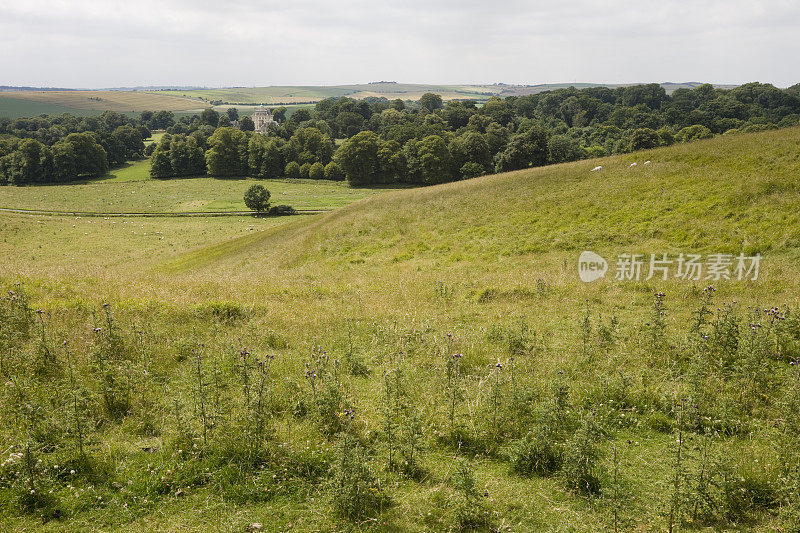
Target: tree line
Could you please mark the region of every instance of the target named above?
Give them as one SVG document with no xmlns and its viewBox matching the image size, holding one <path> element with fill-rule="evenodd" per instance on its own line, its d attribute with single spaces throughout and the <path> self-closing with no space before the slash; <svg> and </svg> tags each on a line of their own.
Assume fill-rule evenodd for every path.
<svg viewBox="0 0 800 533">
<path fill-rule="evenodd" d="M 440 96 L 428 92 L 415 102 L 382 98 L 329 98 L 289 115 L 284 107 L 272 111 L 279 124 L 263 135 L 255 133 L 252 120 L 233 107 L 221 114 L 210 107 L 199 114 L 176 119 L 171 111 L 144 112 L 136 119 L 108 111 L 97 117 L 76 118 L 68 115 L 11 120 L 0 118 L 0 183 L 55 182 L 102 174 L 110 166 L 151 154 L 153 178 L 208 175 L 225 177 L 346 179 L 353 185 L 402 183 L 432 184 L 489 174 L 669 145 L 718 135 L 754 131 L 800 124 L 800 83 L 783 90 L 768 84 L 750 83 L 727 91 L 705 84 L 692 89 L 680 88 L 669 95 L 658 83 L 614 88 L 559 89 L 526 96 L 492 97 L 482 105 L 470 100 L 443 102 Z M 142 142 L 153 128 L 167 130 L 160 142 L 145 149 Z"/>
<path fill-rule="evenodd" d="M 152 135 L 146 123 L 119 113 L 107 111 L 98 116 L 88 117 L 77 117 L 68 114 L 15 119 L 0 118 L 0 184 L 60 183 L 73 180 L 100 176 L 106 173 L 110 167 L 118 166 L 128 161 L 142 158 L 145 150 L 144 140 Z"/>
<path fill-rule="evenodd" d="M 667 94 L 661 85 L 651 84 L 615 88 L 560 89 L 527 96 L 493 97 L 481 106 L 470 100 L 443 102 L 440 96 L 428 92 L 415 102 L 374 98 L 356 100 L 345 97 L 324 99 L 312 108 L 299 110 L 286 119 L 283 107 L 274 111 L 281 123 L 264 135 L 253 134 L 248 124 L 240 123 L 240 129 L 225 128 L 232 118 L 207 109 L 202 116 L 183 119 L 170 128 L 154 154 L 153 176 L 194 175 L 344 179 L 355 185 L 400 183 L 433 184 L 483 175 L 669 145 L 724 134 L 755 131 L 800 124 L 800 84 L 782 90 L 768 84 L 751 83 L 730 90 L 718 89 L 708 84 Z"/>
</svg>

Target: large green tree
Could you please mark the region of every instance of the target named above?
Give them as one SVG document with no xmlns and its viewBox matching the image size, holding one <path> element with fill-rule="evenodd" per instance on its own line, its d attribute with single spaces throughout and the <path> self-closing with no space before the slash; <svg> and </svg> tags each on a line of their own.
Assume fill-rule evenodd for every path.
<svg viewBox="0 0 800 533">
<path fill-rule="evenodd" d="M 270 192 L 263 186 L 259 184 L 255 184 L 247 189 L 244 195 L 244 203 L 249 209 L 258 213 L 266 212 L 269 208 Z"/>
<path fill-rule="evenodd" d="M 270 137 L 260 134 L 253 134 L 250 139 L 248 149 L 248 160 L 249 172 L 251 176 L 262 179 L 273 178 L 280 178 L 284 173 L 285 165 L 283 151 L 284 141 L 276 137 Z"/>
<path fill-rule="evenodd" d="M 218 128 L 208 140 L 209 148 L 205 154 L 208 175 L 222 177 L 243 176 L 248 174 L 248 140 L 246 134 L 234 128 Z"/>
<path fill-rule="evenodd" d="M 503 172 L 527 168 L 546 164 L 548 155 L 547 140 L 547 135 L 544 129 L 536 125 L 532 125 L 526 130 L 511 137 L 504 151 L 499 155 L 496 167 L 497 172 Z"/>
<path fill-rule="evenodd" d="M 343 171 L 350 185 L 360 185 L 372 183 L 377 179 L 378 161 L 377 156 L 381 141 L 375 133 L 370 131 L 363 131 L 346 140 L 339 148 L 336 154 L 336 161 Z"/>
</svg>

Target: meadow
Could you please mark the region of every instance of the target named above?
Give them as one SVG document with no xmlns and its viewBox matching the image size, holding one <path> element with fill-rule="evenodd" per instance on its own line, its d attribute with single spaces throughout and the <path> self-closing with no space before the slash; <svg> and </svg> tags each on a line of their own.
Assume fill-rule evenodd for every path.
<svg viewBox="0 0 800 533">
<path fill-rule="evenodd" d="M 245 88 L 232 88 L 162 91 L 156 92 L 180 96 L 198 98 L 210 101 L 218 100 L 235 103 L 262 103 L 266 105 L 289 104 L 300 102 L 315 102 L 326 98 L 347 97 L 358 99 L 370 96 L 377 97 L 384 97 L 389 99 L 418 100 L 421 95 L 431 91 L 440 94 L 444 100 L 473 98 L 479 100 L 485 100 L 492 94 L 501 92 L 498 87 L 434 85 L 387 83 L 364 84 L 333 86 L 280 86 Z"/>
<path fill-rule="evenodd" d="M 327 213 L 293 217 L 84 218 L 0 213 L 0 283 L 6 291 L 0 311 L 3 380 L 0 486 L 0 525 L 6 530 L 244 530 L 258 522 L 266 530 L 326 531 L 337 530 L 411 531 L 796 530 L 798 522 L 797 417 L 800 344 L 800 214 L 800 127 L 709 140 L 408 190 L 359 192 L 339 184 L 280 180 L 267 184 L 275 200 L 339 207 Z M 186 179 L 0 189 L 0 206 L 171 211 L 233 208 L 250 180 Z M 614 259 L 623 254 L 762 254 L 759 279 L 614 279 Z M 581 250 L 591 250 L 612 261 L 605 280 L 581 283 L 576 265 Z"/>
<path fill-rule="evenodd" d="M 299 210 L 329 210 L 371 195 L 383 189 L 377 188 L 353 188 L 342 182 L 321 180 L 285 179 L 268 180 L 193 178 L 158 180 L 149 177 L 150 159 L 142 159 L 112 170 L 104 177 L 84 183 L 56 186 L 50 185 L 0 188 L 0 208 L 20 210 L 52 211 L 88 213 L 169 213 L 247 211 L 243 198 L 245 190 L 255 183 L 262 183 L 271 193 L 272 204 L 288 204 Z"/>
</svg>

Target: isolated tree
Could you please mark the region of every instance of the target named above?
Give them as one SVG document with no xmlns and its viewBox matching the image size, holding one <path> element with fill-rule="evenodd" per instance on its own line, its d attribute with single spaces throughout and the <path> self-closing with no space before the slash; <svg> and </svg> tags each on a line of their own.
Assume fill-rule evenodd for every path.
<svg viewBox="0 0 800 533">
<path fill-rule="evenodd" d="M 228 117 L 230 121 L 234 121 L 239 119 L 239 113 L 237 108 L 233 107 L 229 108 L 228 108 L 226 112 Z"/>
<path fill-rule="evenodd" d="M 270 192 L 263 186 L 259 184 L 255 184 L 247 189 L 244 195 L 244 200 L 245 204 L 249 209 L 258 213 L 262 213 L 268 211 L 269 207 Z"/>
</svg>

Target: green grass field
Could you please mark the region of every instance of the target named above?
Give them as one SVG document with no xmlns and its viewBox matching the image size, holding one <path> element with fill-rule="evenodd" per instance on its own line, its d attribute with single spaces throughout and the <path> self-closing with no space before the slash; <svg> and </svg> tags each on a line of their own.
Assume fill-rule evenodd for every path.
<svg viewBox="0 0 800 533">
<path fill-rule="evenodd" d="M 709 139 L 711 140 L 410 190 L 374 191 L 306 181 L 270 181 L 273 199 L 291 204 L 342 206 L 326 214 L 292 217 L 83 218 L 0 213 L 0 285 L 30 296 L 30 323 L 13 295 L 3 299 L 0 372 L 8 384 L 0 402 L 0 440 L 9 460 L 0 470 L 0 526 L 5 530 L 123 529 L 141 531 L 243 531 L 256 522 L 266 531 L 457 531 L 666 531 L 672 514 L 676 529 L 789 531 L 796 526 L 796 372 L 788 360 L 800 356 L 800 218 L 800 128 Z M 106 182 L 47 187 L 0 188 L 0 207 L 136 211 L 235 208 L 249 180 L 116 181 L 130 166 Z M 659 279 L 614 280 L 614 259 L 621 254 L 739 254 L 762 254 L 760 277 L 756 281 Z M 587 285 L 578 279 L 578 254 L 592 249 L 612 262 L 607 278 Z M 524 476 L 511 466 L 554 453 L 554 471 Z M 575 478 L 600 483 L 596 494 L 583 494 Z M 777 320 L 762 310 L 785 305 L 792 310 Z M 717 293 L 704 309 L 702 290 L 713 283 Z M 81 383 L 69 381 L 73 367 Z"/>
<path fill-rule="evenodd" d="M 235 88 L 163 91 L 159 91 L 155 94 L 168 94 L 176 96 L 199 98 L 206 100 L 219 100 L 235 103 L 262 103 L 266 105 L 287 104 L 298 102 L 315 102 L 325 98 L 345 96 L 358 99 L 370 96 L 385 97 L 390 99 L 417 100 L 425 92 L 435 92 L 442 95 L 443 100 L 471 98 L 484 101 L 492 94 L 499 94 L 501 89 L 495 86 L 401 84 L 397 83 L 364 84 L 335 86 L 282 86 L 247 88 Z"/>
<path fill-rule="evenodd" d="M 0 187 L 0 208 L 84 212 L 119 213 L 133 212 L 152 213 L 166 212 L 173 213 L 207 211 L 247 211 L 242 198 L 246 189 L 256 183 L 262 183 L 271 193 L 271 203 L 276 204 L 287 204 L 299 209 L 329 209 L 339 207 L 381 191 L 381 189 L 351 188 L 344 183 L 324 180 L 267 180 L 192 178 L 165 180 L 154 180 L 149 178 L 149 160 L 142 160 L 112 171 L 106 178 L 82 184 L 51 186 Z"/>
</svg>

